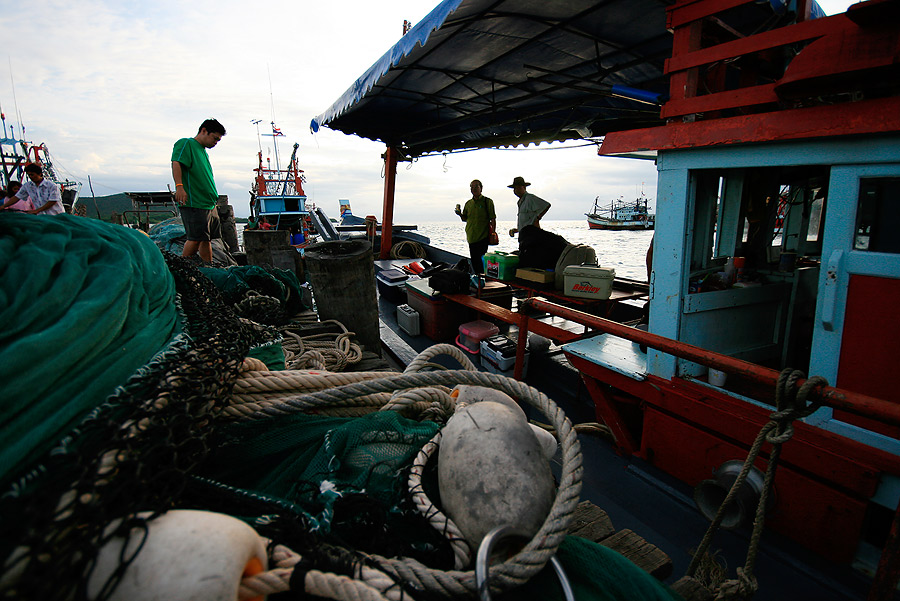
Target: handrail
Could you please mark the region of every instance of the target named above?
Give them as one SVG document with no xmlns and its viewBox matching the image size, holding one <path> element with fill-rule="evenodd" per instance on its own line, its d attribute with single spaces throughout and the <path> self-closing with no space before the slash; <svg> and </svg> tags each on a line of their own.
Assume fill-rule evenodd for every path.
<svg viewBox="0 0 900 601">
<path fill-rule="evenodd" d="M 763 384 L 774 387 L 780 375 L 778 371 L 672 339 L 620 324 L 616 322 L 562 306 L 537 298 L 524 300 L 525 305 L 537 310 L 578 323 L 599 331 L 617 336 L 657 350 Z M 900 425 L 900 405 L 884 400 L 830 386 L 819 385 L 810 391 L 810 398 L 824 405 L 893 425 Z M 805 378 L 795 383 L 798 387 L 805 383 Z"/>
</svg>

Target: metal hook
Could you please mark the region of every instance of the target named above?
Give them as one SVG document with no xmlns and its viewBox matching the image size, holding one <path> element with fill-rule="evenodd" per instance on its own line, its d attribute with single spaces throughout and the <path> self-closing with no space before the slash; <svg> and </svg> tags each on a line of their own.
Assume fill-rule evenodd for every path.
<svg viewBox="0 0 900 601">
<path fill-rule="evenodd" d="M 480 601 L 492 601 L 489 588 L 489 563 L 491 554 L 497 541 L 504 538 L 516 538 L 528 540 L 529 537 L 509 526 L 500 526 L 490 531 L 483 539 L 479 546 L 476 557 L 475 573 L 476 587 Z M 576 601 L 570 584 L 561 564 L 555 555 L 549 560 L 560 582 L 566 601 Z"/>
</svg>

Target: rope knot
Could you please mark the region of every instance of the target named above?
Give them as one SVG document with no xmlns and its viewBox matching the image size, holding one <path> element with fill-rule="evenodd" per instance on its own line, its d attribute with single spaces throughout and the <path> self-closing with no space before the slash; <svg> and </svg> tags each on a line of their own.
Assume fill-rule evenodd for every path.
<svg viewBox="0 0 900 601">
<path fill-rule="evenodd" d="M 820 407 L 820 403 L 807 401 L 810 391 L 819 386 L 827 386 L 827 380 L 820 376 L 814 376 L 808 379 L 798 389 L 796 385 L 798 381 L 806 377 L 802 371 L 786 368 L 780 374 L 776 387 L 776 411 L 770 414 L 770 419 L 777 425 L 766 437 L 767 441 L 773 444 L 784 443 L 793 436 L 793 422 L 797 419 L 801 419 L 810 415 Z"/>
<path fill-rule="evenodd" d="M 736 569 L 737 575 L 737 579 L 727 580 L 720 585 L 717 590 L 715 601 L 734 601 L 751 600 L 755 594 L 758 588 L 758 584 L 756 578 L 740 567 Z"/>
</svg>

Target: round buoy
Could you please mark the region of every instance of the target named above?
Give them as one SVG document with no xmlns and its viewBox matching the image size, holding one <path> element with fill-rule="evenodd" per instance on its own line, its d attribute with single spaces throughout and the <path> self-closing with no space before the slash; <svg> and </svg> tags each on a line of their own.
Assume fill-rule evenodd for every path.
<svg viewBox="0 0 900 601">
<path fill-rule="evenodd" d="M 459 407 L 443 429 L 438 461 L 438 471 L 440 498 L 445 511 L 457 525 L 472 549 L 477 549 L 486 534 L 498 526 L 507 526 L 532 537 L 544 522 L 553 502 L 555 490 L 552 474 L 540 442 L 521 411 L 497 402 L 483 401 Z"/>
</svg>

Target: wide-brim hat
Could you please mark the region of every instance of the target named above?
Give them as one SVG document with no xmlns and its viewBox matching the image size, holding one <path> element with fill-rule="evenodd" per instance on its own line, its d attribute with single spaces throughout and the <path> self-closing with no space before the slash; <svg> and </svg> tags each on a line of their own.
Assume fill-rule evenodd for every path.
<svg viewBox="0 0 900 601">
<path fill-rule="evenodd" d="M 514 179 L 512 184 L 507 187 L 509 188 L 513 188 L 516 186 L 522 186 L 526 187 L 531 185 L 530 183 L 525 181 L 523 177 L 517 175 Z"/>
</svg>

